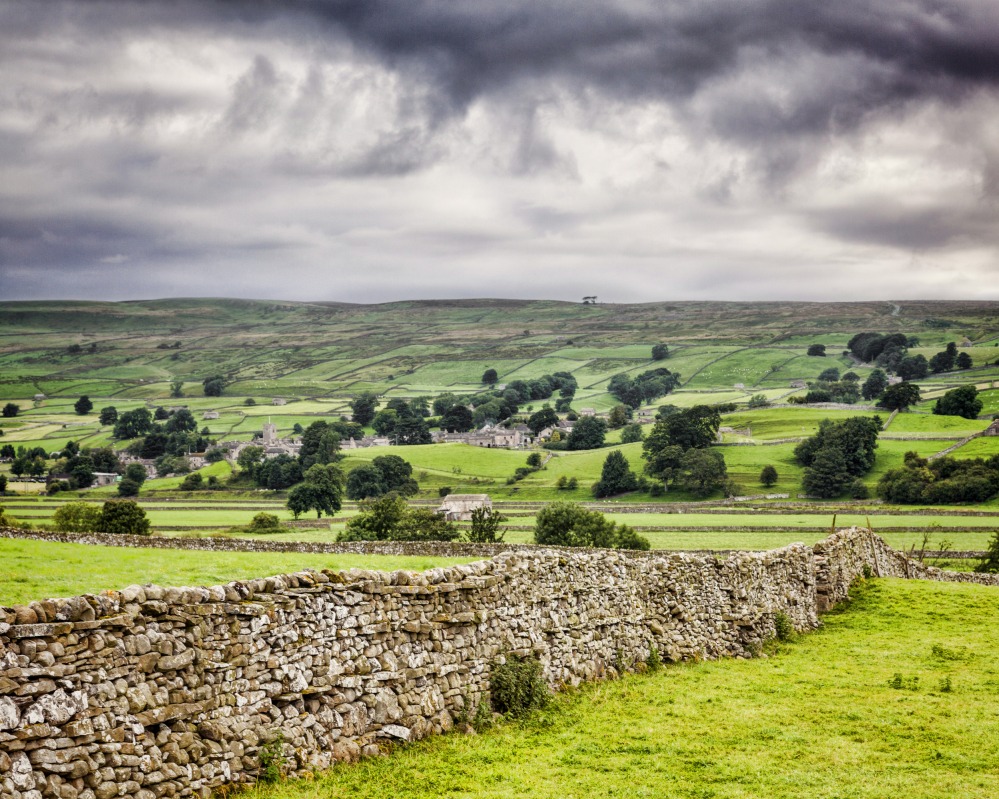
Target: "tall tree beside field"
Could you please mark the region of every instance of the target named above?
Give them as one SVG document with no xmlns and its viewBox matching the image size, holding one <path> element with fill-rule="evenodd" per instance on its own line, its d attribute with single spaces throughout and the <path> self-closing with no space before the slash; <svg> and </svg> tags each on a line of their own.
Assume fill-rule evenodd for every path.
<svg viewBox="0 0 999 799">
<path fill-rule="evenodd" d="M 113 406 L 109 406 L 101 409 L 99 416 L 99 422 L 102 426 L 109 425 L 113 425 L 117 422 L 118 416 L 117 409 Z"/>
<path fill-rule="evenodd" d="M 567 439 L 567 449 L 572 450 L 580 450 L 595 449 L 603 446 L 607 428 L 605 421 L 593 416 L 586 416 L 575 422 L 574 426 Z"/>
<path fill-rule="evenodd" d="M 878 405 L 889 410 L 904 410 L 920 401 L 920 390 L 918 386 L 912 383 L 903 382 L 888 387 L 885 391 L 880 400 Z"/>
<path fill-rule="evenodd" d="M 93 403 L 87 395 L 82 395 L 74 404 L 74 409 L 77 415 L 87 415 L 93 408 Z"/>
<path fill-rule="evenodd" d="M 492 386 L 498 381 L 498 374 L 495 368 L 489 368 L 485 370 L 480 381 L 484 384 Z"/>
<path fill-rule="evenodd" d="M 12 418 L 17 416 L 20 411 L 20 407 L 16 404 L 8 401 L 0 412 L 4 418 Z"/>
<path fill-rule="evenodd" d="M 768 488 L 774 486 L 778 481 L 778 473 L 776 469 L 773 465 L 766 465 L 761 471 L 759 479 L 761 484 Z"/>
<path fill-rule="evenodd" d="M 317 518 L 321 518 L 324 513 L 332 517 L 342 506 L 345 479 L 342 470 L 334 464 L 315 464 L 305 472 L 304 481 L 291 489 L 288 496 L 287 506 L 297 520 L 301 513 L 314 509 L 317 513 Z"/>
<path fill-rule="evenodd" d="M 217 374 L 206 378 L 202 381 L 203 385 L 203 392 L 205 396 L 217 397 L 222 395 L 227 384 L 226 378 L 222 374 Z"/>
<path fill-rule="evenodd" d="M 875 400 L 881 396 L 889 384 L 887 374 L 881 369 L 876 368 L 870 374 L 861 389 L 862 396 L 867 400 Z"/>
<path fill-rule="evenodd" d="M 145 512 L 134 500 L 109 500 L 103 503 L 97 531 L 111 534 L 150 535 L 150 523 Z"/>
<path fill-rule="evenodd" d="M 357 396 L 351 401 L 350 406 L 352 410 L 352 420 L 357 423 L 363 426 L 367 426 L 374 419 L 376 410 L 378 403 L 378 398 L 376 394 L 369 392 L 363 392 Z"/>
<path fill-rule="evenodd" d="M 601 478 L 592 488 L 594 497 L 601 498 L 636 490 L 639 486 L 639 481 L 637 477 L 630 469 L 629 463 L 623 454 L 618 450 L 614 450 L 607 455 L 602 468 Z"/>
<path fill-rule="evenodd" d="M 652 360 L 657 361 L 666 359 L 669 355 L 669 348 L 667 344 L 663 343 L 660 343 L 653 346 L 651 352 Z"/>
</svg>

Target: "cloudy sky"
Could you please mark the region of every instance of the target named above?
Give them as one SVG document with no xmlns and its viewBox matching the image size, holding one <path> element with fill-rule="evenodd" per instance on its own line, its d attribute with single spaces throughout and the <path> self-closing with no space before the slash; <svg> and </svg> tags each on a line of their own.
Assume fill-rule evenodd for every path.
<svg viewBox="0 0 999 799">
<path fill-rule="evenodd" d="M 384 0 L 109 2 L 0 0 L 0 299 L 222 296 L 370 302 L 411 298 L 496 297 L 579 299 L 584 293 L 619 302 L 689 299 L 999 299 L 999 2 L 982 0 Z"/>
</svg>

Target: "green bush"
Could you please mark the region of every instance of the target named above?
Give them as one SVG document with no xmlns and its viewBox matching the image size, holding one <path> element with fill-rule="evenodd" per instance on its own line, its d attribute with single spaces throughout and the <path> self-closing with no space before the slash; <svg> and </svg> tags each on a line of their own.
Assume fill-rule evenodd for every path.
<svg viewBox="0 0 999 799">
<path fill-rule="evenodd" d="M 273 514 L 261 512 L 255 515 L 247 527 L 247 531 L 258 532 L 271 532 L 282 529 L 279 517 Z"/>
<path fill-rule="evenodd" d="M 109 500 L 103 503 L 97 529 L 101 533 L 117 534 L 150 535 L 150 523 L 143 509 L 134 500 Z"/>
<path fill-rule="evenodd" d="M 66 503 L 57 509 L 53 515 L 53 522 L 56 530 L 62 532 L 91 532 L 99 529 L 101 514 L 101 508 L 94 504 L 80 501 Z"/>
<path fill-rule="evenodd" d="M 535 657 L 522 658 L 511 655 L 506 657 L 504 663 L 495 662 L 492 666 L 490 676 L 490 698 L 493 709 L 497 712 L 510 716 L 521 716 L 533 709 L 542 708 L 548 704 L 551 694 L 543 677 L 541 662 Z"/>
<path fill-rule="evenodd" d="M 782 611 L 778 611 L 774 618 L 775 634 L 778 641 L 787 642 L 794 640 L 796 636 L 796 632 L 792 621 L 788 615 Z"/>
</svg>

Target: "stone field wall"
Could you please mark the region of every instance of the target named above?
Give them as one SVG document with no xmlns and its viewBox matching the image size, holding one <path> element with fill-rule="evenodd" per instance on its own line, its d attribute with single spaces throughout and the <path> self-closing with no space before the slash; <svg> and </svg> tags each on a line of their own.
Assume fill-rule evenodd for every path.
<svg viewBox="0 0 999 799">
<path fill-rule="evenodd" d="M 301 774 L 377 752 L 385 741 L 411 740 L 448 730 L 463 713 L 471 715 L 488 690 L 491 663 L 510 655 L 537 655 L 552 686 L 602 678 L 647 658 L 654 645 L 665 660 L 752 656 L 775 629 L 775 615 L 785 613 L 799 631 L 817 627 L 818 614 L 846 597 L 850 583 L 863 574 L 998 583 L 994 576 L 947 573 L 912 562 L 868 531 L 854 529 L 836 534 L 812 547 L 796 545 L 765 553 L 739 553 L 719 557 L 684 554 L 524 549 L 502 553 L 482 562 L 423 572 L 306 572 L 205 588 L 139 587 L 0 610 L 0 796 L 4 799 L 92 799 L 208 796 L 214 787 L 256 778 L 263 744 L 281 738 L 288 774 Z"/>
</svg>

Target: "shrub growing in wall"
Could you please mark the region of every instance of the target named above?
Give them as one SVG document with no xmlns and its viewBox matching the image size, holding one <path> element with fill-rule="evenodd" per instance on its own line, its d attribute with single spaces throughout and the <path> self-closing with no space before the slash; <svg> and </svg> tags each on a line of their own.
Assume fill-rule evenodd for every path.
<svg viewBox="0 0 999 799">
<path fill-rule="evenodd" d="M 494 711 L 510 716 L 521 716 L 533 709 L 545 707 L 550 700 L 550 692 L 544 680 L 540 661 L 534 657 L 520 658 L 512 655 L 507 656 L 504 663 L 493 663 L 490 674 L 490 700 Z"/>
</svg>

